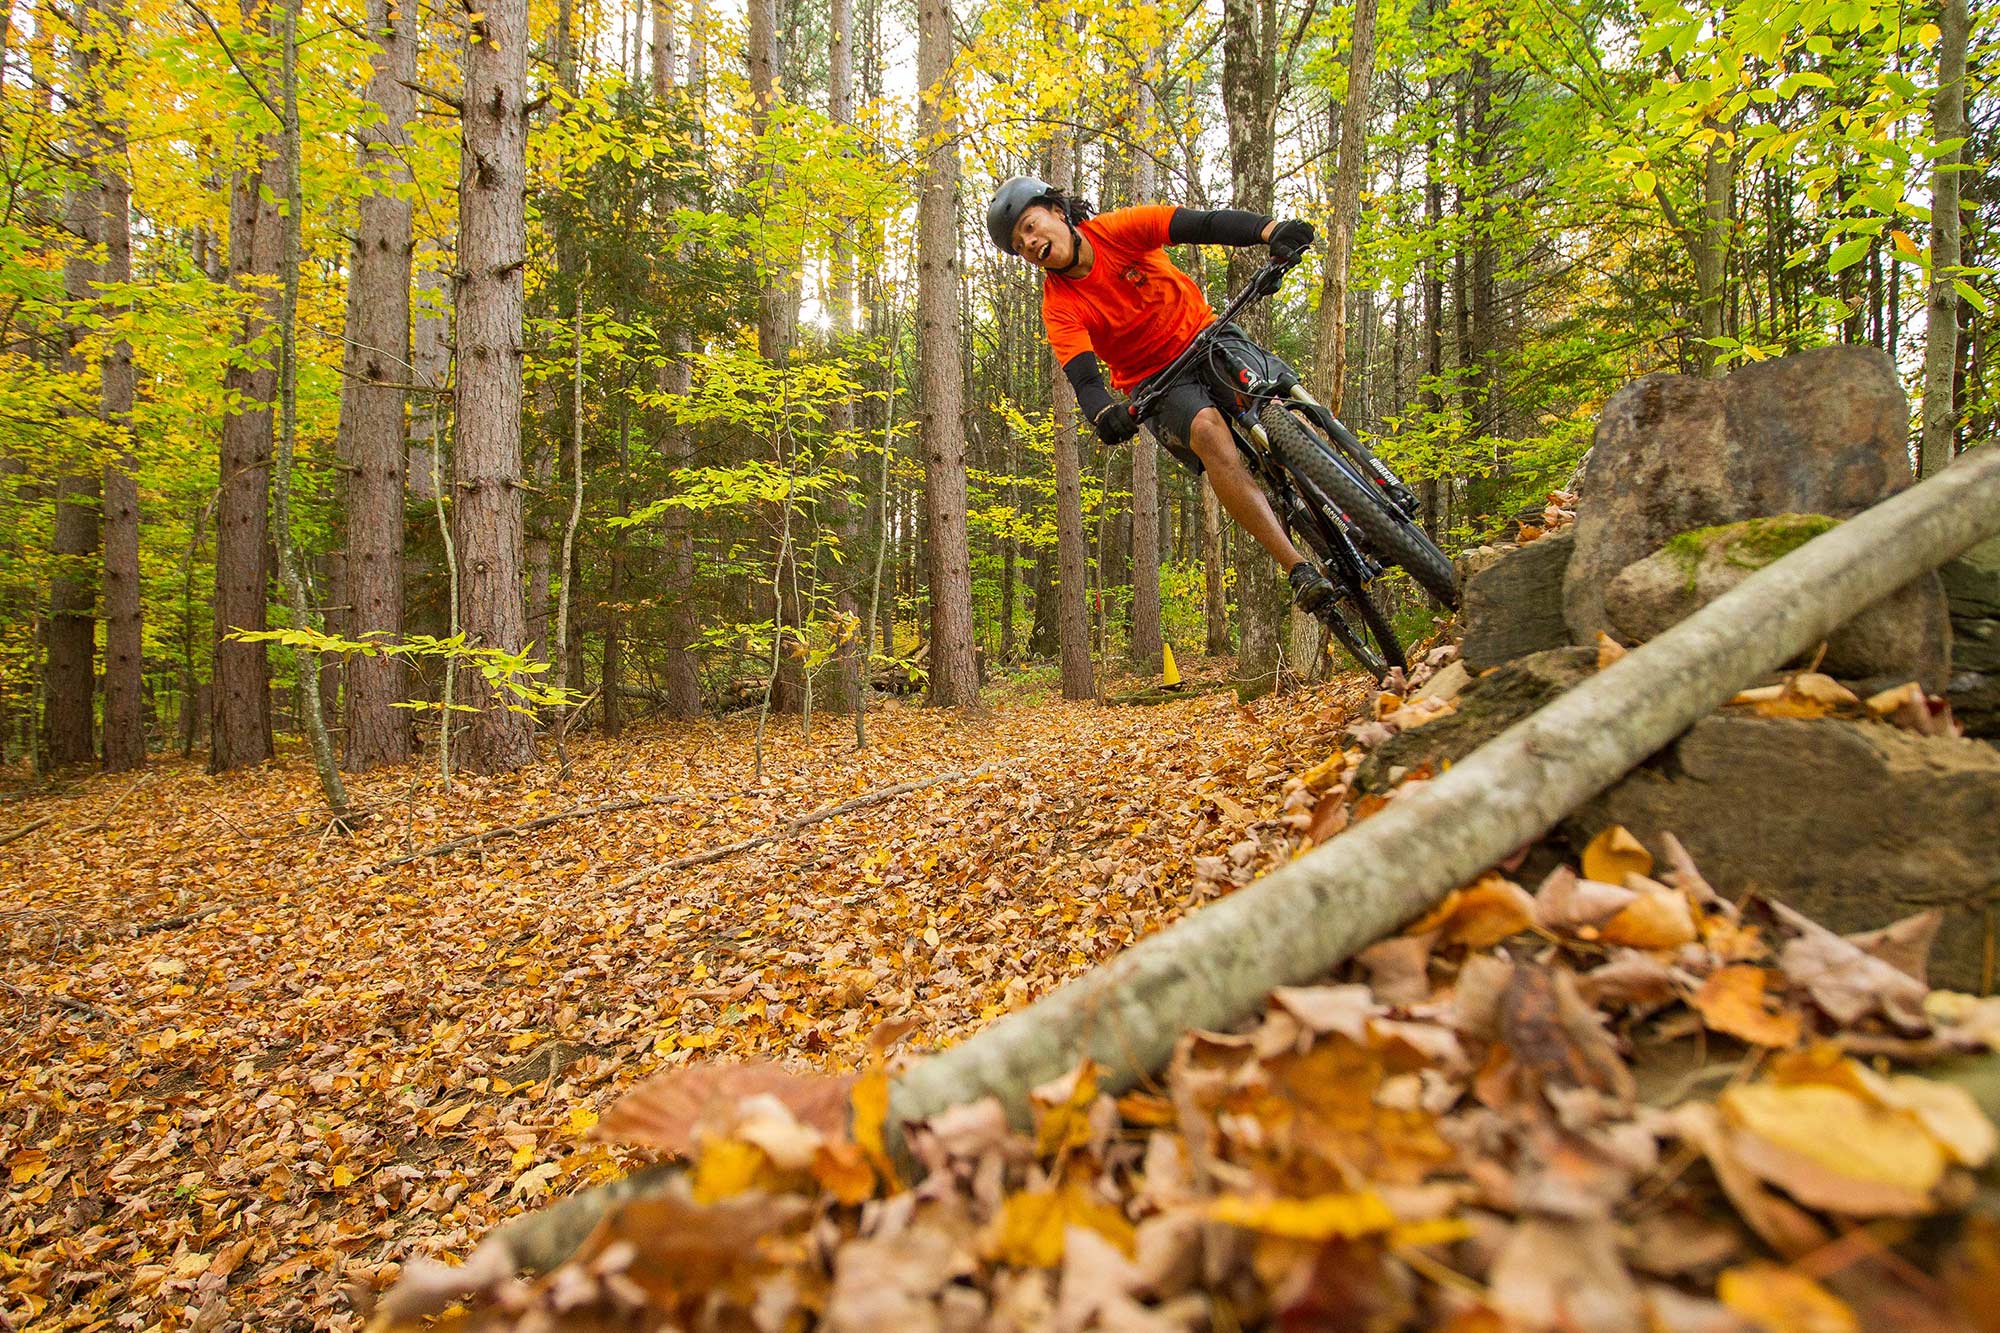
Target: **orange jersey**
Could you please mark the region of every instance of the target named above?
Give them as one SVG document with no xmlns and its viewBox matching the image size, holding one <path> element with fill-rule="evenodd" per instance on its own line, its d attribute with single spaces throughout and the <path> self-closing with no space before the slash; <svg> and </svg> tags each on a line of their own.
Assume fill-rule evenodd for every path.
<svg viewBox="0 0 2000 1333">
<path fill-rule="evenodd" d="M 1093 351 L 1109 370 L 1112 384 L 1122 392 L 1166 367 L 1215 316 L 1196 282 L 1171 262 L 1164 252 L 1174 206 L 1145 205 L 1118 210 L 1086 220 L 1077 228 L 1094 248 L 1093 267 L 1080 280 L 1044 273 L 1043 316 L 1048 339 L 1060 364 Z"/>
</svg>

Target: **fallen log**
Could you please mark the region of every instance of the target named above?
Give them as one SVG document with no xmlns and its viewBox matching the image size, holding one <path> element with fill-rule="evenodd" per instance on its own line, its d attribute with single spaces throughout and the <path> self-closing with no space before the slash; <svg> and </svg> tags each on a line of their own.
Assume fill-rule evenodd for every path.
<svg viewBox="0 0 2000 1333">
<path fill-rule="evenodd" d="M 581 805 L 536 819 L 499 827 L 440 843 L 363 869 L 362 874 L 378 874 L 423 859 L 442 855 L 503 837 L 516 836 L 571 819 L 620 812 L 672 803 L 680 798 L 671 796 L 633 799 L 592 805 Z"/>
<path fill-rule="evenodd" d="M 1163 1063 L 1188 1028 L 1228 1028 L 1255 1013 L 1273 987 L 1314 981 L 1542 834 L 1754 679 L 1823 640 L 1831 629 L 1912 579 L 2000 531 L 2000 448 L 1986 448 L 1810 542 L 1508 730 L 1447 771 L 1322 847 L 1155 935 L 1056 992 L 912 1067 L 891 1088 L 889 1131 L 991 1094 L 1025 1124 L 1029 1090 L 1066 1072 L 1085 1054 L 1103 1066 L 1099 1087 L 1120 1091 Z M 593 1223 L 635 1190 L 630 1180 L 592 1189 L 496 1228 L 480 1246 L 490 1261 L 542 1273 L 565 1259 Z M 2000 1108 L 2000 1073 L 1991 1088 L 1975 1089 L 1990 1115 Z"/>
<path fill-rule="evenodd" d="M 954 771 L 883 787 L 853 798 L 821 807 L 772 828 L 764 833 L 644 868 L 612 885 L 614 891 L 626 890 L 658 875 L 709 864 L 790 838 L 806 828 L 832 818 L 883 803 L 898 796 L 954 781 L 975 779 L 993 770 L 993 765 L 984 765 L 969 771 Z"/>
<path fill-rule="evenodd" d="M 52 823 L 55 819 L 55 815 L 46 815 L 13 830 L 0 834 L 0 847 L 5 845 L 28 835 Z"/>
<path fill-rule="evenodd" d="M 1025 1124 L 1031 1089 L 1067 1071 L 1085 1054 L 1105 1068 L 1099 1086 L 1122 1090 L 1164 1061 L 1183 1030 L 1227 1027 L 1254 1013 L 1272 988 L 1312 982 L 1536 838 L 1757 677 L 1820 643 L 1835 626 L 2000 530 L 2000 448 L 1985 448 L 1811 541 L 1502 734 L 1461 762 L 1331 842 L 1135 946 L 1092 972 L 909 1070 L 892 1088 L 891 1125 L 927 1119 L 951 1107 L 992 1094 Z"/>
</svg>

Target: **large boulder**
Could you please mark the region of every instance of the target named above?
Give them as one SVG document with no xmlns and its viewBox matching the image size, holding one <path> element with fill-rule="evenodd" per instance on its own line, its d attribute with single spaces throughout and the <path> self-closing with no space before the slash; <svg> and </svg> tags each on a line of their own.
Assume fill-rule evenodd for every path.
<svg viewBox="0 0 2000 1333">
<path fill-rule="evenodd" d="M 1952 634 L 1952 676 L 1948 694 L 1954 713 L 1969 735 L 2000 740 L 2000 537 L 1969 550 L 1938 570 L 1948 600 Z"/>
<path fill-rule="evenodd" d="M 1574 531 L 1566 529 L 1502 554 L 1478 568 L 1462 583 L 1461 620 L 1464 627 L 1461 655 L 1471 669 L 1480 670 L 1569 642 L 1563 614 L 1563 579 L 1574 549 Z"/>
<path fill-rule="evenodd" d="M 1565 830 L 1578 846 L 1609 824 L 1623 824 L 1659 853 L 1659 834 L 1671 831 L 1685 844 L 1706 878 L 1730 898 L 1750 890 L 1776 897 L 1839 932 L 1865 931 L 1932 906 L 1946 909 L 1947 920 L 1932 958 L 1931 979 L 1935 985 L 1970 990 L 1980 987 L 1990 925 L 1986 912 L 2000 895 L 2000 750 L 1976 741 L 1916 735 L 1881 723 L 1764 718 L 1723 712 L 1708 718 L 1566 822 Z"/>
<path fill-rule="evenodd" d="M 1680 533 L 1654 553 L 1619 572 L 1604 589 L 1604 613 L 1615 634 L 1629 644 L 1649 640 L 1733 588 L 1761 568 L 1836 525 L 1837 520 L 1818 515 L 1787 514 Z M 1831 634 L 1819 669 L 1840 679 L 1881 687 L 1915 678 L 1931 693 L 1944 693 L 1955 653 L 1944 590 L 1937 574 L 1926 574 L 1858 614 Z"/>
<path fill-rule="evenodd" d="M 1617 573 L 1685 531 L 1780 513 L 1814 513 L 1848 517 L 1905 487 L 1911 480 L 1907 449 L 1908 404 L 1892 360 L 1880 349 L 1827 347 L 1745 367 L 1718 381 L 1662 373 L 1643 377 L 1616 393 L 1603 411 L 1580 485 L 1575 545 L 1565 580 L 1565 619 L 1572 642 L 1586 645 L 1610 627 L 1602 606 L 1605 588 Z"/>
</svg>

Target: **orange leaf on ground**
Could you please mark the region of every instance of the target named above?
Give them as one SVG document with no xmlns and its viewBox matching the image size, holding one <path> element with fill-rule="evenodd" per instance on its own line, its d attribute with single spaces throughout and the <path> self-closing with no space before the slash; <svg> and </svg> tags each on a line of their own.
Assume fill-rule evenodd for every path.
<svg viewBox="0 0 2000 1333">
<path fill-rule="evenodd" d="M 1613 885 L 1623 884 L 1626 874 L 1650 874 L 1654 859 L 1641 842 L 1621 825 L 1612 825 L 1594 836 L 1584 850 L 1581 860 L 1582 871 L 1585 878 Z"/>
<path fill-rule="evenodd" d="M 851 1076 L 830 1076 L 793 1070 L 770 1062 L 687 1065 L 646 1079 L 611 1106 L 591 1130 L 591 1137 L 602 1141 L 655 1149 L 676 1156 L 690 1156 L 698 1139 L 698 1130 L 705 1117 L 718 1114 L 733 1121 L 737 1105 L 746 1097 L 769 1094 L 785 1105 L 799 1122 L 829 1137 L 845 1137 L 849 1086 L 854 1082 Z"/>
<path fill-rule="evenodd" d="M 1696 940 L 1698 932 L 1692 910 L 1684 894 L 1679 891 L 1659 887 L 1641 891 L 1636 899 L 1601 927 L 1601 937 L 1605 942 L 1643 949 L 1672 949 Z"/>
<path fill-rule="evenodd" d="M 1786 1010 L 1772 1011 L 1766 991 L 1770 975 L 1765 969 L 1746 965 L 1724 967 L 1709 977 L 1691 1002 L 1709 1028 L 1757 1045 L 1786 1047 L 1798 1042 L 1803 1027 L 1797 1014 Z"/>
<path fill-rule="evenodd" d="M 1439 946 L 1462 944 L 1472 949 L 1484 949 L 1532 927 L 1535 919 L 1534 901 L 1521 886 L 1496 874 L 1488 874 L 1472 886 L 1458 892 L 1451 901 L 1451 912 L 1440 924 Z"/>
</svg>

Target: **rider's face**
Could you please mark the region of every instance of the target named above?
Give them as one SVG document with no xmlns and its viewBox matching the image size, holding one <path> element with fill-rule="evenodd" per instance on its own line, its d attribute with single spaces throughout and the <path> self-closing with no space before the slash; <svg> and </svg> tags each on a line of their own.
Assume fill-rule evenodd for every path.
<svg viewBox="0 0 2000 1333">
<path fill-rule="evenodd" d="M 1040 204 L 1028 207 L 1016 224 L 1013 235 L 1015 253 L 1046 270 L 1061 270 L 1071 267 L 1075 260 L 1073 235 L 1066 217 L 1056 209 Z"/>
</svg>

